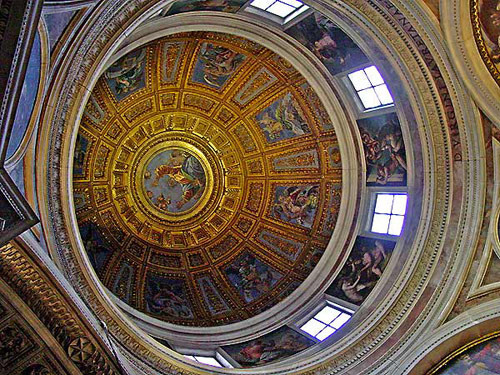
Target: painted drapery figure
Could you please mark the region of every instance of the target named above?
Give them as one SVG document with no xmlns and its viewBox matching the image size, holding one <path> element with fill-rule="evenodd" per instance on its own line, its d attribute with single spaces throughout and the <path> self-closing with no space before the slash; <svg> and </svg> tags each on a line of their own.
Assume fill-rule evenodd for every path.
<svg viewBox="0 0 500 375">
<path fill-rule="evenodd" d="M 394 248 L 395 242 L 362 237 L 358 237 L 347 261 L 343 268 L 326 293 L 355 304 L 359 304 L 363 302 L 381 277 Z"/>
<path fill-rule="evenodd" d="M 156 156 L 148 165 L 144 175 L 144 182 L 148 199 L 158 208 L 163 211 L 170 212 L 183 212 L 194 206 L 203 194 L 206 182 L 206 178 L 204 170 L 198 159 L 194 156 L 182 150 L 176 149 L 165 151 Z"/>
<path fill-rule="evenodd" d="M 118 100 L 122 99 L 134 92 L 145 86 L 145 71 L 146 49 L 142 49 L 131 52 L 113 64 L 105 73 L 105 77 L 111 90 Z"/>
<path fill-rule="evenodd" d="M 312 185 L 310 186 L 287 186 L 289 187 L 279 186 L 276 188 L 275 199 L 272 213 L 274 217 L 292 224 L 296 224 L 307 228 L 311 228 L 313 223 L 319 200 L 319 185 Z"/>
<path fill-rule="evenodd" d="M 193 82 L 201 83 L 210 87 L 221 88 L 229 78 L 245 60 L 245 55 L 222 46 L 210 43 L 203 43 L 200 49 L 193 73 Z"/>
</svg>

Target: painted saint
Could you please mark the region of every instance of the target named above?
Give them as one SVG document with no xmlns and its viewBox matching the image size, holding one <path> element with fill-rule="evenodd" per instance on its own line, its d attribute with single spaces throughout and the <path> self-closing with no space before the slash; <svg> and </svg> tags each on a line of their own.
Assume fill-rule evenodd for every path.
<svg viewBox="0 0 500 375">
<path fill-rule="evenodd" d="M 367 168 L 367 183 L 374 185 L 404 185 L 406 182 L 406 175 L 407 169 L 405 145 L 403 139 L 401 128 L 396 114 L 389 114 L 361 120 L 358 120 L 358 124 L 364 149 Z"/>
<path fill-rule="evenodd" d="M 105 77 L 111 90 L 115 96 L 117 100 L 121 100 L 133 92 L 137 91 L 145 86 L 145 71 L 146 49 L 141 49 L 130 53 L 120 59 L 111 66 L 105 73 Z"/>
<path fill-rule="evenodd" d="M 313 223 L 319 200 L 319 185 L 312 185 L 310 186 L 279 186 L 276 188 L 275 199 L 272 211 L 272 216 L 279 219 L 290 223 L 299 225 L 307 228 L 311 228 Z"/>
<path fill-rule="evenodd" d="M 200 49 L 197 62 L 194 69 L 193 77 L 193 81 L 217 88 L 221 88 L 242 63 L 246 59 L 244 55 L 228 48 L 210 43 L 203 43 Z"/>
<path fill-rule="evenodd" d="M 256 116 L 256 121 L 264 133 L 267 141 L 272 143 L 287 139 L 296 137 L 311 133 L 310 129 L 301 112 L 299 105 L 290 92 L 282 98 L 276 101 Z"/>
<path fill-rule="evenodd" d="M 206 179 L 205 172 L 201 164 L 197 158 L 184 150 L 176 149 L 161 152 L 151 160 L 148 165 L 144 174 L 144 183 L 147 197 L 154 206 L 163 211 L 173 213 L 179 213 L 184 212 L 193 207 L 199 200 L 205 189 Z"/>
</svg>

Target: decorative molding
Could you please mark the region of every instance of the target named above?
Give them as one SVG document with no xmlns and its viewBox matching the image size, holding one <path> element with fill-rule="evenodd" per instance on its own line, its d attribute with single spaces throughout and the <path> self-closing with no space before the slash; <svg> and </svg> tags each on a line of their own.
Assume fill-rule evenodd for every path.
<svg viewBox="0 0 500 375">
<path fill-rule="evenodd" d="M 8 244 L 0 249 L 0 276 L 24 301 L 47 328 L 62 347 L 66 349 L 70 357 L 83 374 L 98 374 L 109 375 L 118 374 L 113 361 L 98 347 L 100 346 L 91 335 L 88 329 L 84 327 L 78 312 L 70 309 L 66 300 L 56 291 L 57 287 L 43 275 L 43 272 L 27 254 L 18 245 Z"/>
</svg>

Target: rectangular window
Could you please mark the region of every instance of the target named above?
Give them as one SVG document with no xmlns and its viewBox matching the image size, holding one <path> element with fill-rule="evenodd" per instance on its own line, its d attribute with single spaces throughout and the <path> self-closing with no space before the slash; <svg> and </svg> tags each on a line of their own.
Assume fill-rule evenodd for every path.
<svg viewBox="0 0 500 375">
<path fill-rule="evenodd" d="M 365 109 L 371 109 L 391 105 L 393 104 L 393 99 L 383 79 L 378 70 L 374 65 L 351 73 L 348 76 L 355 90 Z"/>
<path fill-rule="evenodd" d="M 285 23 L 296 17 L 300 14 L 307 10 L 309 7 L 300 1 L 296 0 L 253 0 L 250 2 L 250 6 L 257 8 L 269 13 L 277 16 L 281 18 L 285 19 Z"/>
<path fill-rule="evenodd" d="M 302 326 L 301 325 L 301 330 L 322 341 L 338 330 L 341 327 L 353 316 L 350 314 L 335 308 L 333 306 L 327 305 Z"/>
<path fill-rule="evenodd" d="M 401 233 L 403 227 L 406 210 L 407 200 L 407 194 L 378 193 L 376 196 L 376 200 L 372 222 L 371 231 L 377 233 L 399 236 Z"/>
<path fill-rule="evenodd" d="M 200 363 L 216 367 L 223 367 L 221 363 L 214 357 L 197 356 L 183 355 L 187 358 Z"/>
</svg>

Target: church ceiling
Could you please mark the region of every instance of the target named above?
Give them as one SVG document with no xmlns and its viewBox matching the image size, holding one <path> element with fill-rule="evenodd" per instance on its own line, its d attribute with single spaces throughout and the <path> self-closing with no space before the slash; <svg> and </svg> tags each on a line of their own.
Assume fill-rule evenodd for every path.
<svg viewBox="0 0 500 375">
<path fill-rule="evenodd" d="M 90 261 L 104 285 L 123 301 L 148 315 L 177 324 L 200 326 L 221 325 L 249 318 L 273 306 L 293 292 L 309 274 L 325 250 L 334 228 L 341 197 L 341 163 L 338 142 L 328 115 L 315 92 L 301 75 L 286 61 L 266 48 L 245 39 L 219 33 L 197 32 L 177 34 L 151 43 L 129 53 L 110 66 L 97 83 L 86 107 L 76 142 L 73 171 L 74 200 L 81 237 Z"/>
</svg>

